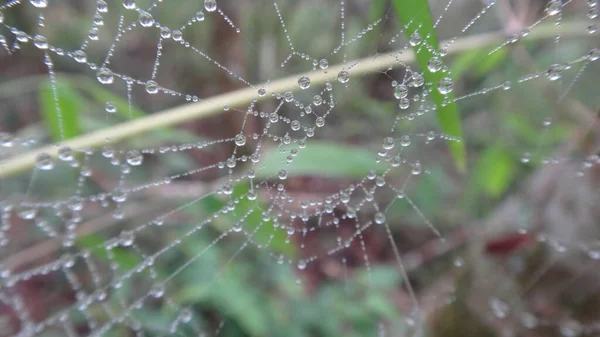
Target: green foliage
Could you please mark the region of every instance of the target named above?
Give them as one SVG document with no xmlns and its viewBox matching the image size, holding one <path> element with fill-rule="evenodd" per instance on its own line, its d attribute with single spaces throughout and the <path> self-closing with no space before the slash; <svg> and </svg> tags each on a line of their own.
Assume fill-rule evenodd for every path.
<svg viewBox="0 0 600 337">
<path fill-rule="evenodd" d="M 69 83 L 68 81 L 56 80 L 55 89 L 53 89 L 50 80 L 46 80 L 40 85 L 39 92 L 39 100 L 42 113 L 42 118 L 50 135 L 54 141 L 59 141 L 75 137 L 81 133 L 80 120 L 79 121 L 80 113 L 84 105 L 81 97 Z"/>
<path fill-rule="evenodd" d="M 456 103 L 443 104 L 444 100 L 450 102 L 455 98 L 452 92 L 446 95 L 442 95 L 437 89 L 438 84 L 442 78 L 449 75 L 441 71 L 435 72 L 428 71 L 428 64 L 431 58 L 439 54 L 437 52 L 439 45 L 433 22 L 427 1 L 403 0 L 392 0 L 400 21 L 405 25 L 405 35 L 410 38 L 413 34 L 417 34 L 421 37 L 421 42 L 413 47 L 418 65 L 422 71 L 428 89 L 430 89 L 430 98 L 437 107 L 437 115 L 441 130 L 447 134 L 462 140 L 463 136 L 460 117 Z M 463 173 L 466 171 L 466 148 L 464 140 L 460 142 L 449 142 L 450 150 L 454 159 L 456 168 Z"/>
<path fill-rule="evenodd" d="M 362 178 L 372 169 L 378 172 L 383 172 L 384 166 L 376 164 L 376 159 L 372 152 L 361 148 L 348 146 L 337 143 L 333 143 L 317 141 L 309 141 L 305 149 L 301 149 L 293 160 L 293 164 L 289 165 L 286 164 L 286 158 L 289 154 L 292 147 L 288 146 L 282 146 L 271 150 L 262 155 L 261 163 L 265 166 L 257 171 L 257 178 L 271 178 L 277 175 L 281 169 L 285 169 L 289 176 L 297 176 L 301 175 L 336 178 Z"/>
<path fill-rule="evenodd" d="M 474 168 L 473 177 L 478 188 L 487 196 L 496 198 L 502 195 L 510 186 L 516 176 L 517 163 L 515 158 L 505 149 L 499 146 L 487 148 L 479 158 L 477 163 Z"/>
</svg>

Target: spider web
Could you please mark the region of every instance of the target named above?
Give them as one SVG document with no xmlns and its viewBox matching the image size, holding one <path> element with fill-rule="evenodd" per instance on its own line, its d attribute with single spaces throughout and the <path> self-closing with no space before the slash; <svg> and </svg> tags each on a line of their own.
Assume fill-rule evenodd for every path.
<svg viewBox="0 0 600 337">
<path fill-rule="evenodd" d="M 418 34 L 405 39 L 403 31 L 413 23 L 400 24 L 391 6 L 370 19 L 360 13 L 369 9 L 360 1 L 297 2 L 171 1 L 85 1 L 75 3 L 41 0 L 13 1 L 0 6 L 2 53 L 16 65 L 35 57 L 43 62 L 48 90 L 57 146 L 43 147 L 51 139 L 1 133 L 2 205 L 0 295 L 5 322 L 0 336 L 140 336 L 236 334 L 231 326 L 249 324 L 257 303 L 245 303 L 243 295 L 276 283 L 260 276 L 260 269 L 273 268 L 293 282 L 290 291 L 273 287 L 282 303 L 315 286 L 308 273 L 332 265 L 331 282 L 351 283 L 349 274 L 364 269 L 365 281 L 346 293 L 347 307 L 362 307 L 360 293 L 377 293 L 380 264 L 391 266 L 409 301 L 396 313 L 369 312 L 368 325 L 379 335 L 422 334 L 428 308 L 423 308 L 408 274 L 420 266 L 424 256 L 407 254 L 395 235 L 401 217 L 425 226 L 438 251 L 452 245 L 450 230 L 429 217 L 420 197 L 411 194 L 417 184 L 442 168 L 451 169 L 452 160 L 444 149 L 452 142 L 464 142 L 437 130 L 436 110 L 422 72 L 445 72 L 449 76 L 433 87 L 444 95 L 454 94 L 460 109 L 502 92 L 510 93 L 541 82 L 557 88 L 556 104 L 562 104 L 589 70 L 600 56 L 598 49 L 561 52 L 571 38 L 594 36 L 598 5 L 596 1 L 550 1 L 531 22 L 520 26 L 502 25 L 504 2 L 443 2 L 431 7 L 444 50 L 425 70 L 413 66 L 412 47 L 430 48 Z M 231 126 L 219 118 L 199 122 L 206 137 L 160 128 L 143 127 L 128 140 L 117 135 L 79 147 L 71 147 L 73 115 L 64 101 L 66 79 L 76 72 L 81 88 L 96 86 L 86 94 L 101 103 L 102 110 L 80 105 L 96 122 L 86 128 L 92 132 L 120 122 L 134 128 L 139 105 L 150 111 L 181 105 L 200 110 L 202 104 L 231 117 Z M 555 55 L 552 62 L 466 92 L 448 65 L 450 58 L 484 38 L 489 49 L 471 61 L 492 60 L 499 52 L 551 27 Z M 573 157 L 547 157 L 556 146 L 550 131 L 557 112 L 550 112 L 536 131 L 540 142 L 522 150 L 522 163 L 552 164 Z M 225 309 L 210 295 L 238 278 L 249 279 L 236 304 Z M 205 80 L 225 83 L 217 93 L 204 88 L 184 92 L 185 73 L 207 73 Z M 29 171 L 15 177 L 7 173 L 12 159 L 40 148 Z M 83 40 L 55 46 L 58 31 L 80 30 L 82 16 L 88 29 Z M 351 99 L 375 80 L 386 85 L 375 89 L 385 106 L 373 99 L 360 105 Z M 599 159 L 592 154 L 577 159 L 583 176 Z M 508 310 L 504 302 L 492 298 L 489 311 L 500 317 Z M 235 12 L 246 10 L 261 13 L 250 22 L 237 22 Z M 217 33 L 235 37 L 239 47 L 218 46 Z M 315 31 L 304 17 L 328 23 L 330 31 Z M 261 40 L 255 27 L 262 24 L 278 32 Z M 72 7 L 79 7 L 78 29 L 69 23 Z M 470 7 L 471 20 L 456 23 L 455 16 Z M 184 113 L 168 115 L 170 125 L 185 121 Z M 16 25 L 18 14 L 33 20 L 26 28 Z M 355 133 L 345 134 L 342 124 L 354 119 Z M 212 97 L 235 89 L 248 95 L 219 97 Z M 40 280 L 42 291 L 27 293 L 33 281 Z M 267 318 L 267 322 L 282 321 L 295 325 L 295 318 Z M 253 330 L 260 335 L 276 335 L 261 325 Z M 385 262 L 375 256 L 381 248 L 390 254 Z M 150 49 L 135 45 L 138 40 L 153 41 Z M 190 157 L 198 159 L 193 164 L 172 164 Z M 177 68 L 178 59 L 189 61 L 184 70 Z M 562 17 L 565 8 L 578 24 Z M 19 78 L 19 73 L 7 68 L 7 76 Z M 152 66 L 140 71 L 137 62 Z M 185 13 L 172 16 L 179 6 Z M 452 293 L 442 303 L 452 303 Z M 17 88 L 17 96 L 29 97 Z"/>
</svg>

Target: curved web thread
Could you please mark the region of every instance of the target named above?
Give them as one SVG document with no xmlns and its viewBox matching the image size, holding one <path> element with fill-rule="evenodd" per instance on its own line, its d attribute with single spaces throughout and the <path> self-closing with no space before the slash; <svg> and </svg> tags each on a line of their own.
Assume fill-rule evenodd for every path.
<svg viewBox="0 0 600 337">
<path fill-rule="evenodd" d="M 396 101 L 392 125 L 383 137 L 377 137 L 371 168 L 336 192 L 300 202 L 300 207 L 292 207 L 296 199 L 286 184 L 294 173 L 294 162 L 311 148 L 322 146 L 310 139 L 327 134 L 327 126 L 336 118 L 344 118 L 343 102 L 359 84 L 363 75 L 352 72 L 358 61 L 347 61 L 349 48 L 377 33 L 377 28 L 395 19 L 388 14 L 360 28 L 354 37 L 347 32 L 347 3 L 339 2 L 340 44 L 320 60 L 296 49 L 292 32 L 286 26 L 287 17 L 279 2 L 273 2 L 273 11 L 290 51 L 284 59 L 276 61 L 277 74 L 291 66 L 304 70 L 321 70 L 326 74 L 330 62 L 341 59 L 345 68 L 318 88 L 309 77 L 299 76 L 296 91 L 271 92 L 238 74 L 219 60 L 220 55 L 211 55 L 185 38 L 185 34 L 208 19 L 224 20 L 235 34 L 243 34 L 242 30 L 216 2 L 208 0 L 185 25 L 173 30 L 159 22 L 154 13 L 167 3 L 155 2 L 143 10 L 132 0 L 117 4 L 97 0 L 92 26 L 80 47 L 69 52 L 50 44 L 42 29 L 53 20 L 45 14 L 55 4 L 40 0 L 9 2 L 0 9 L 7 12 L 20 6 L 36 8 L 40 33 L 26 32 L 3 22 L 14 42 L 2 39 L 5 52 L 18 56 L 29 43 L 42 51 L 50 82 L 61 142 L 65 137 L 65 118 L 60 105 L 56 72 L 58 59 L 87 67 L 100 84 L 111 87 L 124 83 L 128 117 L 133 115 L 133 94 L 142 88 L 149 96 L 162 94 L 193 102 L 205 100 L 192 93 L 186 94 L 160 84 L 161 56 L 169 48 L 185 48 L 236 83 L 254 88 L 258 98 L 270 94 L 276 103 L 268 111 L 258 111 L 258 102 L 251 102 L 245 110 L 223 107 L 244 116 L 238 133 L 220 139 L 157 147 L 122 147 L 109 141 L 101 150 L 58 148 L 58 161 L 48 155 L 39 155 L 30 176 L 16 199 L 8 194 L 3 202 L 3 255 L 9 257 L 12 252 L 9 230 L 15 226 L 35 226 L 40 234 L 31 245 L 53 239 L 60 242 L 60 257 L 21 268 L 4 267 L 2 301 L 18 319 L 18 328 L 10 335 L 31 336 L 57 331 L 69 335 L 106 336 L 129 330 L 141 335 L 148 333 L 190 335 L 218 335 L 226 326 L 222 319 L 213 327 L 204 327 L 192 308 L 171 295 L 169 284 L 213 249 L 235 239 L 236 247 L 205 283 L 204 294 L 226 276 L 228 266 L 248 250 L 256 248 L 270 257 L 270 262 L 287 265 L 302 271 L 326 258 L 338 259 L 347 268 L 343 252 L 354 245 L 360 246 L 362 263 L 367 272 L 367 289 L 372 292 L 372 263 L 364 235 L 381 226 L 411 299 L 409 315 L 420 330 L 424 314 L 407 274 L 407 269 L 386 215 L 395 203 L 404 202 L 442 244 L 446 242 L 443 233 L 407 192 L 411 183 L 430 173 L 428 165 L 408 152 L 417 147 L 462 140 L 428 129 L 426 118 L 436 111 L 424 87 L 423 70 L 398 62 L 403 71 L 399 73 L 391 67 L 384 72 Z M 146 193 L 206 172 L 219 172 L 217 181 L 191 193 L 192 200 L 148 216 L 149 221 L 139 221 L 125 208 Z M 131 172 L 148 164 L 153 157 L 218 148 L 233 144 L 233 150 L 227 158 L 180 173 L 166 174 L 148 183 L 130 181 Z M 111 62 L 124 39 L 136 30 L 153 30 L 158 34 L 155 60 L 148 81 L 113 70 Z M 42 317 L 34 317 L 18 289 L 20 284 L 42 275 L 55 275 L 76 297 L 72 303 L 58 303 Z M 566 71 L 580 63 L 584 64 L 559 100 L 569 92 L 589 62 L 599 59 L 596 49 L 565 62 L 523 75 L 513 82 L 504 82 L 455 97 L 455 103 L 489 95 L 499 90 L 509 90 L 531 81 L 560 79 Z M 124 218 L 133 217 L 134 227 L 110 231 L 98 242 L 77 245 L 83 219 L 110 214 L 117 226 Z M 76 173 L 76 178 L 68 183 L 74 192 L 59 198 L 45 199 L 37 186 L 45 175 L 59 170 Z M 169 263 L 169 254 L 211 230 L 210 226 L 220 228 L 220 233 L 202 247 L 176 263 L 176 267 L 163 276 L 157 267 Z M 86 187 L 100 171 L 93 168 L 100 161 L 117 169 L 115 184 L 104 191 L 86 194 Z M 138 317 L 137 311 L 161 302 L 168 324 L 161 328 L 152 328 Z M 197 214 L 189 226 L 177 226 L 177 216 L 207 200 L 218 204 L 216 209 Z M 165 233 L 165 222 L 176 229 L 160 247 L 148 247 L 137 241 L 150 233 Z M 322 250 L 312 251 L 305 241 L 327 229 L 333 230 L 335 239 Z M 447 44 L 448 48 L 493 9 L 496 2 L 488 2 Z M 112 39 L 103 61 L 96 63 L 88 59 L 87 49 L 103 38 Z M 389 38 L 388 45 L 399 46 L 398 57 L 420 43 L 419 48 L 434 48 L 418 40 L 401 43 L 401 30 Z M 115 34 L 110 38 L 100 29 L 114 9 L 117 17 Z M 552 2 L 545 17 L 524 30 L 532 29 L 546 19 L 560 14 L 563 3 Z M 2 134 L 5 148 L 26 148 L 31 142 L 19 145 L 9 134 Z M 265 124 L 260 133 L 248 131 L 248 123 L 256 118 Z M 276 159 L 268 163 L 279 167 L 275 169 L 263 165 L 269 146 Z M 431 65 L 430 71 L 445 71 L 443 59 Z M 454 89 L 454 82 L 446 82 L 439 90 L 450 94 Z M 107 117 L 117 109 L 113 102 L 106 102 Z M 486 56 L 519 39 L 513 36 Z M 380 334 L 386 335 L 385 325 L 378 318 L 377 325 Z M 133 260 L 126 264 L 119 255 L 129 256 Z M 127 13 L 135 13 L 133 20 L 126 19 Z M 286 247 L 299 247 L 296 254 Z M 448 2 L 442 13 L 452 8 Z M 497 302 L 491 310 L 499 311 Z"/>
</svg>

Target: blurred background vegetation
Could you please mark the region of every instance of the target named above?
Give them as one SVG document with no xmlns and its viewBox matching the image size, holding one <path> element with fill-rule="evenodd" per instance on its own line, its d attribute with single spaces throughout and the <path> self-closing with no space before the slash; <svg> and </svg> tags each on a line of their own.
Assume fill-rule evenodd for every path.
<svg viewBox="0 0 600 337">
<path fill-rule="evenodd" d="M 181 307 L 191 310 L 193 324 L 176 326 L 177 335 L 195 335 L 198 329 L 223 336 L 371 336 L 385 333 L 397 337 L 413 331 L 416 319 L 406 286 L 409 281 L 421 300 L 428 295 L 436 299 L 430 303 L 424 300 L 422 310 L 432 312 L 446 303 L 445 287 L 453 288 L 452 276 L 464 265 L 465 247 L 471 243 L 473 223 L 490 215 L 506 197 L 525 189 L 528 176 L 540 169 L 559 147 L 590 126 L 579 113 L 600 106 L 597 81 L 598 64 L 591 63 L 577 80 L 563 104 L 554 103 L 577 74 L 577 68 L 564 73 L 560 84 L 537 80 L 518 85 L 519 77 L 586 54 L 599 43 L 595 34 L 562 38 L 558 47 L 554 39 L 518 41 L 487 55 L 496 45 L 472 49 L 444 58 L 453 76 L 455 95 L 461 96 L 504 83 L 513 90 L 498 90 L 458 102 L 467 153 L 467 174 L 457 172 L 434 113 L 421 116 L 415 106 L 399 111 L 390 82 L 405 77 L 405 67 L 365 75 L 335 93 L 336 105 L 324 128 L 319 129 L 290 168 L 285 190 L 296 201 L 285 206 L 300 215 L 306 202 L 322 199 L 358 182 L 373 167 L 382 139 L 399 113 L 406 115 L 398 125 L 396 135 L 410 134 L 412 144 L 403 150 L 403 160 L 422 163 L 425 172 L 405 186 L 406 200 L 378 192 L 377 203 L 385 208 L 395 245 L 404 257 L 410 280 L 398 273 L 393 250 L 384 227 L 372 227 L 363 233 L 364 247 L 357 239 L 337 253 L 328 254 L 324 247 L 355 232 L 354 223 L 337 210 L 340 226 L 319 228 L 317 219 L 291 221 L 292 236 L 263 219 L 262 210 L 269 207 L 269 193 L 259 194 L 262 209 L 247 200 L 247 182 L 233 186 L 234 211 L 223 215 L 180 243 L 153 264 L 153 269 L 122 283 L 104 302 L 118 314 L 122 298 L 128 303 L 149 290 L 138 285 L 150 279 L 162 280 L 174 274 L 184 261 L 195 261 L 168 282 L 165 291 L 172 301 L 149 300 L 133 316 L 135 320 L 111 329 L 105 336 L 131 336 L 131 327 L 140 324 L 149 336 L 168 336 Z M 13 217 L 1 258 L 12 273 L 59 259 L 65 253 L 91 247 L 104 283 L 111 282 L 228 205 L 228 201 L 211 192 L 222 187 L 224 170 L 208 169 L 178 179 L 169 184 L 129 195 L 126 204 L 114 205 L 106 199 L 121 179 L 122 168 L 99 156 L 89 156 L 85 165 L 92 173 L 80 195 L 98 197 L 84 206 L 76 249 L 61 249 L 59 240 L 50 241 L 48 250 L 39 247 L 49 235 L 39 223 Z M 0 129 L 6 145 L 0 152 L 3 159 L 60 140 L 55 104 L 61 108 L 65 136 L 71 138 L 180 105 L 183 99 L 168 94 L 152 95 L 137 87 L 131 92 L 131 108 L 123 81 L 103 87 L 88 68 L 67 57 L 53 57 L 56 80 L 56 102 L 42 52 L 27 42 L 12 54 L 0 50 Z M 218 1 L 219 6 L 241 31 L 238 35 L 222 17 L 214 13 L 184 29 L 185 40 L 252 84 L 311 70 L 297 56 L 281 67 L 290 50 L 272 1 Z M 235 146 L 226 142 L 188 151 L 165 151 L 173 146 L 230 138 L 238 134 L 244 118 L 238 109 L 225 109 L 222 113 L 174 127 L 164 127 L 110 146 L 118 149 L 153 148 L 166 150 L 145 156 L 143 165 L 132 168 L 124 184 L 131 187 L 163 180 L 168 176 L 227 161 Z M 95 1 L 51 1 L 44 13 L 44 27 L 38 26 L 39 10 L 26 4 L 4 9 L 3 42 L 12 47 L 16 37 L 7 27 L 17 27 L 30 35 L 43 34 L 51 45 L 73 52 L 86 39 L 98 5 Z M 194 51 L 165 38 L 156 79 L 160 86 L 206 98 L 246 87 Z M 389 43 L 402 27 L 391 0 L 349 0 L 345 2 L 346 37 L 356 36 L 368 25 L 381 18 L 372 31 L 328 59 L 330 64 L 378 55 L 407 45 L 404 35 Z M 335 1 L 282 1 L 277 2 L 296 50 L 311 55 L 328 55 L 339 43 L 340 3 Z M 2 179 L 0 196 L 4 205 L 23 200 L 25 191 L 30 201 L 62 200 L 74 194 L 79 168 L 57 162 L 57 169 L 32 175 L 30 171 Z M 112 71 L 147 82 L 155 60 L 159 30 L 136 29 L 126 33 L 116 48 L 110 62 Z M 18 289 L 36 322 L 75 302 L 76 296 L 63 277 L 50 272 L 19 283 Z M 545 0 L 531 0 L 497 5 L 470 29 L 468 35 L 494 32 L 517 33 L 544 15 Z M 121 13 L 127 22 L 137 20 L 138 13 L 125 10 L 119 1 L 107 1 L 109 10 L 87 50 L 88 61 L 101 64 L 114 39 Z M 455 0 L 437 29 L 439 41 L 454 38 L 483 6 L 478 0 Z M 199 0 L 161 3 L 151 13 L 162 25 L 174 28 L 184 25 L 202 7 Z M 256 179 L 271 180 L 285 166 L 280 148 L 265 145 Z M 104 243 L 148 221 L 165 222 L 150 231 L 135 234 L 138 251 L 121 246 L 105 248 Z M 580 0 L 565 7 L 563 22 L 586 22 L 586 3 Z M 1 336 L 9 336 L 20 329 L 10 305 L 4 304 Z M 74 272 L 89 292 L 98 287 L 83 260 L 78 260 Z M 220 239 L 241 218 L 248 233 L 258 228 L 253 244 L 246 244 L 246 238 L 233 235 Z M 36 218 L 52 228 L 60 229 L 61 217 L 47 208 Z M 74 309 L 71 318 L 78 335 L 87 335 L 86 318 Z M 244 132 L 261 134 L 266 121 L 249 117 Z M 387 184 L 402 186 L 410 173 L 403 169 L 386 178 Z M 274 111 L 275 100 L 256 103 L 255 111 Z M 435 20 L 447 5 L 446 1 L 429 4 Z M 290 127 L 277 124 L 269 131 L 284 138 Z M 278 113 L 291 118 L 298 112 L 285 104 Z M 99 304 L 92 311 L 99 321 L 108 319 Z M 63 336 L 64 330 L 47 328 L 43 336 Z M 295 93 L 298 100 L 310 101 L 314 91 Z M 189 203 L 194 203 L 163 219 L 162 213 Z M 430 223 L 447 239 L 440 247 Z M 147 8 L 151 1 L 135 0 L 139 8 Z M 117 113 L 106 113 L 107 103 L 114 105 Z M 584 144 L 577 144 L 575 153 L 585 153 Z M 251 156 L 250 146 L 237 153 Z M 320 256 L 306 266 L 302 263 L 313 256 Z M 432 140 L 425 135 L 432 130 L 437 136 Z M 501 9 L 512 5 L 512 15 Z M 235 173 L 249 168 L 240 164 Z"/>
</svg>

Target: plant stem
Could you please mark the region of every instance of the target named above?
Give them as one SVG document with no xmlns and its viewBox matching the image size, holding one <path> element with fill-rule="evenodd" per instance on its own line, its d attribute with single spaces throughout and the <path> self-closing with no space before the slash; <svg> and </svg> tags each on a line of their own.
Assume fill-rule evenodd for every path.
<svg viewBox="0 0 600 337">
<path fill-rule="evenodd" d="M 187 104 L 150 115 L 146 117 L 129 121 L 80 136 L 60 143 L 61 146 L 68 146 L 74 149 L 95 148 L 105 144 L 107 139 L 114 143 L 157 128 L 175 125 L 188 121 L 221 113 L 225 105 L 232 107 L 239 107 L 247 104 L 254 99 L 261 100 L 273 99 L 270 94 L 259 97 L 255 88 L 246 88 L 209 98 L 197 103 Z M 415 56 L 412 50 L 408 49 L 401 52 L 396 51 L 357 60 L 347 63 L 357 63 L 353 68 L 348 70 L 351 77 L 367 74 L 403 65 L 415 61 Z M 256 87 L 264 87 L 268 93 L 273 92 L 280 93 L 298 88 L 298 78 L 303 75 L 309 76 L 313 85 L 336 80 L 337 75 L 346 65 L 339 64 L 328 68 L 327 75 L 320 70 L 307 73 L 294 75 L 268 83 L 257 85 Z M 0 178 L 14 175 L 32 167 L 37 156 L 42 153 L 46 153 L 53 157 L 57 157 L 56 144 L 52 144 L 13 157 L 0 164 Z M 448 54 L 455 54 L 462 51 L 485 47 L 504 42 L 508 38 L 504 32 L 497 32 L 470 36 L 458 39 L 449 47 Z M 524 40 L 536 40 L 552 38 L 557 35 L 557 28 L 552 24 L 539 24 Z M 571 22 L 563 24 L 560 28 L 560 34 L 564 37 L 583 36 L 587 35 L 585 22 Z"/>
</svg>

